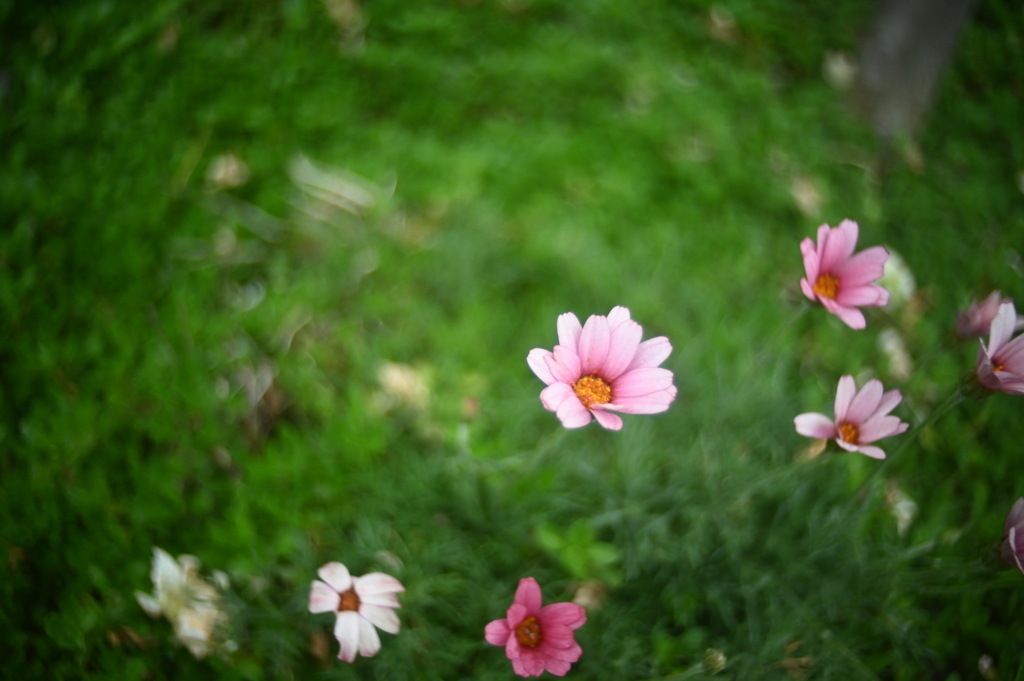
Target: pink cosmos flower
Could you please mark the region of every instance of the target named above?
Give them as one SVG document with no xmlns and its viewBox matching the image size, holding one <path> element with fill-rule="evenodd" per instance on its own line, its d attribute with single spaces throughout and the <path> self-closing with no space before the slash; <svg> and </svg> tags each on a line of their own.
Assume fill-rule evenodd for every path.
<svg viewBox="0 0 1024 681">
<path fill-rule="evenodd" d="M 1013 302 L 1001 304 L 998 312 L 991 325 L 989 346 L 985 346 L 984 341 L 980 341 L 976 373 L 981 384 L 992 390 L 1015 394 L 1024 394 L 1024 334 L 1010 341 L 1017 320 Z"/>
<path fill-rule="evenodd" d="M 1011 303 L 1012 299 L 1002 297 L 1000 290 L 994 290 L 980 305 L 975 301 L 971 301 L 966 312 L 960 312 L 956 322 L 956 332 L 958 336 L 964 339 L 983 336 L 989 332 L 992 322 L 995 318 L 1001 305 L 1005 303 Z"/>
<path fill-rule="evenodd" d="M 900 390 L 884 392 L 882 384 L 878 379 L 870 379 L 858 393 L 852 376 L 847 375 L 839 380 L 835 402 L 835 422 L 821 413 L 807 413 L 799 415 L 794 419 L 797 432 L 810 438 L 833 439 L 845 451 L 858 452 L 875 459 L 885 459 L 884 450 L 868 444 L 904 432 L 910 427 L 897 417 L 888 415 L 902 400 Z"/>
<path fill-rule="evenodd" d="M 606 316 L 592 315 L 583 326 L 572 312 L 561 314 L 557 322 L 559 341 L 553 352 L 538 348 L 531 350 L 527 358 L 530 368 L 547 386 L 540 395 L 543 406 L 556 414 L 565 428 L 577 428 L 587 425 L 594 417 L 605 429 L 618 430 L 622 428 L 622 419 L 611 411 L 632 414 L 652 414 L 666 411 L 677 394 L 671 370 L 657 367 L 671 354 L 672 347 L 666 337 L 658 337 L 642 342 L 642 327 L 631 319 L 628 308 L 617 306 Z"/>
<path fill-rule="evenodd" d="M 331 562 L 320 567 L 317 574 L 324 581 L 316 580 L 312 582 L 308 609 L 312 613 L 336 612 L 334 634 L 340 645 L 339 659 L 351 663 L 359 653 L 366 657 L 373 657 L 382 646 L 374 626 L 394 635 L 400 631 L 400 621 L 394 609 L 400 607 L 396 593 L 404 591 L 404 587 L 395 577 L 382 573 L 372 573 L 359 577 L 351 576 L 345 565 L 339 562 Z"/>
<path fill-rule="evenodd" d="M 557 676 L 564 676 L 582 654 L 582 648 L 576 643 L 573 631 L 586 623 L 586 611 L 578 604 L 566 602 L 552 604 L 542 607 L 542 594 L 539 585 L 531 576 L 520 580 L 513 603 L 507 611 L 507 617 L 490 622 L 485 629 L 485 638 L 490 644 L 505 647 L 507 656 L 512 662 L 514 672 L 522 677 L 539 676 L 546 670 Z"/>
<path fill-rule="evenodd" d="M 877 246 L 853 255 L 859 232 L 858 223 L 846 219 L 836 228 L 831 228 L 825 223 L 818 228 L 816 247 L 810 238 L 805 238 L 800 244 L 806 275 L 800 282 L 803 292 L 810 300 L 819 302 L 828 310 L 853 329 L 863 329 L 866 325 L 865 319 L 858 307 L 887 305 L 890 295 L 883 287 L 870 283 L 882 277 L 889 254 L 885 248 Z"/>
<path fill-rule="evenodd" d="M 1014 565 L 1024 573 L 1024 497 L 1018 499 L 1012 508 L 1006 520 L 1001 550 L 1001 557 L 1007 564 Z"/>
</svg>

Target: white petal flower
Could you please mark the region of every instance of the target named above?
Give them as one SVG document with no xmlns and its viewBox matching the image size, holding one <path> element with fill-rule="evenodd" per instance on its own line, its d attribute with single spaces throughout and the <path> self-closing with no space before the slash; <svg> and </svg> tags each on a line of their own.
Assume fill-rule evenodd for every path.
<svg viewBox="0 0 1024 681">
<path fill-rule="evenodd" d="M 140 606 L 151 617 L 165 616 L 172 623 L 177 637 L 197 658 L 201 658 L 216 650 L 231 651 L 235 647 L 233 642 L 220 640 L 217 632 L 227 621 L 227 616 L 220 606 L 220 596 L 217 589 L 199 575 L 200 560 L 190 555 L 181 555 L 176 562 L 168 553 L 154 546 L 151 576 L 155 589 L 155 594 L 151 595 L 136 591 L 134 595 Z M 217 577 L 218 583 L 226 585 L 226 576 L 218 572 Z"/>
<path fill-rule="evenodd" d="M 382 646 L 375 627 L 392 634 L 400 632 L 400 621 L 394 610 L 400 606 L 396 593 L 403 592 L 405 587 L 395 578 L 383 573 L 372 573 L 359 577 L 352 577 L 344 563 L 332 562 L 321 567 L 317 572 L 321 579 L 312 581 L 308 607 L 311 613 L 336 612 L 334 634 L 340 645 L 339 659 L 352 663 L 359 653 L 365 657 L 373 657 Z"/>
</svg>

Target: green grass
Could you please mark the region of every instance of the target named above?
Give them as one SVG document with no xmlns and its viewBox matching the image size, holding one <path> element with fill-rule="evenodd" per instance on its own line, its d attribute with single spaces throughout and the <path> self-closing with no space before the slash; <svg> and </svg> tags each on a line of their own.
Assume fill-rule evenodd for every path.
<svg viewBox="0 0 1024 681">
<path fill-rule="evenodd" d="M 1024 202 L 1021 195 L 1024 14 L 1010 2 L 983 1 L 963 39 L 919 143 L 925 166 L 916 172 L 876 141 L 819 75 L 826 50 L 853 50 L 869 9 L 852 3 L 733 2 L 733 38 L 713 38 L 708 2 L 364 2 L 360 22 L 339 30 L 319 1 L 161 2 L 146 10 L 98 0 L 52 10 L 0 0 L 0 218 L 0 315 L 0 533 L 9 559 L 0 562 L 0 652 L 10 678 L 513 678 L 503 651 L 483 642 L 483 627 L 504 613 L 520 577 L 536 576 L 548 601 L 569 600 L 585 579 L 601 580 L 605 596 L 576 637 L 585 651 L 570 677 L 676 679 L 715 647 L 730 659 L 720 678 L 975 679 L 980 655 L 992 656 L 1001 679 L 1020 678 L 1024 575 L 988 569 L 981 559 L 1000 538 L 1006 513 L 1021 494 L 1019 397 L 964 403 L 934 425 L 889 443 L 885 464 L 851 456 L 800 457 L 809 442 L 792 431 L 794 414 L 830 410 L 839 375 L 877 376 L 907 396 L 897 413 L 916 424 L 951 394 L 976 350 L 951 338 L 956 309 L 996 288 L 1023 302 Z M 603 314 L 620 303 L 653 335 L 668 335 L 679 397 L 665 415 L 627 417 L 623 431 L 564 431 L 536 398 L 542 386 L 525 365 L 530 348 L 554 346 L 557 314 Z M 904 257 L 919 287 L 912 306 L 868 311 L 868 330 L 855 332 L 801 298 L 799 240 L 848 216 L 861 222 L 861 247 L 883 243 Z M 235 654 L 197 661 L 175 641 L 168 621 L 148 619 L 131 594 L 150 590 L 150 547 L 199 556 L 206 570 L 226 571 Z M 360 573 L 383 569 L 404 581 L 402 628 L 374 658 L 338 663 L 328 617 L 305 612 L 315 568 L 332 559 Z M 302 190 L 288 172 L 299 156 L 367 178 L 377 202 L 360 215 L 329 208 Z M 381 409 L 378 369 L 384 360 L 416 366 L 430 385 L 428 407 Z M 894 376 L 876 341 L 888 326 L 904 336 L 917 369 L 907 380 Z M 251 178 L 239 187 L 215 190 L 205 179 L 215 158 L 230 151 L 247 164 Z M 901 536 L 885 502 L 893 483 L 917 503 L 918 517 Z M 794 177 L 807 178 L 822 195 L 818 215 L 803 215 L 789 192 Z M 261 399 L 246 392 L 260 374 L 274 377 Z M 325 661 L 310 652 L 327 640 Z"/>
</svg>

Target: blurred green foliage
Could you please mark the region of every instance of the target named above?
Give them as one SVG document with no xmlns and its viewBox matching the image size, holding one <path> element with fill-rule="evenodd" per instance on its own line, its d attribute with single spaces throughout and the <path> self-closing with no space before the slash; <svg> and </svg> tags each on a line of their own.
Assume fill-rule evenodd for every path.
<svg viewBox="0 0 1024 681">
<path fill-rule="evenodd" d="M 1024 302 L 1020 245 L 1024 242 L 1023 14 L 1016 2 L 984 0 L 962 40 L 918 149 L 923 168 L 877 142 L 820 76 L 827 50 L 853 51 L 871 8 L 859 3 L 490 0 L 464 1 L 165 0 L 146 6 L 96 0 L 55 6 L 0 0 L 0 218 L 0 376 L 0 652 L 9 678 L 510 678 L 503 651 L 483 643 L 482 628 L 505 611 L 520 577 L 536 576 L 548 602 L 571 599 L 586 579 L 604 583 L 577 638 L 586 652 L 571 674 L 584 678 L 657 679 L 694 670 L 710 646 L 728 655 L 724 678 L 975 679 L 980 655 L 991 655 L 1000 678 L 1020 678 L 1024 577 L 984 566 L 1021 486 L 1019 397 L 967 403 L 915 437 L 889 444 L 889 462 L 831 455 L 809 460 L 791 419 L 802 411 L 829 411 L 839 375 L 877 376 L 907 396 L 899 415 L 917 423 L 948 396 L 977 349 L 951 337 L 956 310 L 995 287 Z M 666 416 L 628 418 L 623 432 L 563 431 L 536 399 L 540 386 L 523 361 L 530 348 L 553 346 L 557 313 L 600 314 L 626 304 L 649 336 L 668 335 L 679 397 Z M 885 244 L 903 256 L 918 285 L 912 303 L 870 312 L 867 331 L 854 333 L 801 297 L 798 240 L 847 216 L 861 223 L 861 245 Z M 149 591 L 150 547 L 200 556 L 206 568 L 226 570 L 236 654 L 197 661 L 135 603 L 133 591 Z M 343 560 L 356 574 L 383 569 L 404 581 L 402 629 L 373 660 L 338 663 L 328 616 L 306 613 L 307 590 L 318 565 Z M 368 191 L 367 203 L 343 209 L 293 177 L 299 157 Z M 382 361 L 408 364 L 429 389 L 425 405 L 379 379 Z M 897 377 L 876 343 L 886 327 L 904 338 L 916 369 Z M 900 535 L 887 502 L 897 488 L 917 504 L 917 517 Z M 230 157 L 244 162 L 246 176 L 216 169 Z"/>
</svg>

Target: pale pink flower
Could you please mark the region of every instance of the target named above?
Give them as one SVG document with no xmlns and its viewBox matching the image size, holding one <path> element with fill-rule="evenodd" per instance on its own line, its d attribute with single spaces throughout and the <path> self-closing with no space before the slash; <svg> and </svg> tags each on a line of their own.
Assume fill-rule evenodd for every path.
<svg viewBox="0 0 1024 681">
<path fill-rule="evenodd" d="M 990 327 L 990 341 L 988 347 L 981 340 L 977 360 L 977 376 L 982 385 L 992 390 L 1015 394 L 1024 394 L 1024 334 L 1010 341 L 1017 320 L 1013 302 L 1001 304 L 999 310 Z"/>
<path fill-rule="evenodd" d="M 334 634 L 340 645 L 339 659 L 351 663 L 359 653 L 366 657 L 373 657 L 381 647 L 380 639 L 374 627 L 395 635 L 400 631 L 400 621 L 394 609 L 400 607 L 396 593 L 405 591 L 402 584 L 392 576 L 377 572 L 358 577 L 351 576 L 345 565 L 339 562 L 331 562 L 318 569 L 320 579 L 312 582 L 308 608 L 311 613 L 335 612 L 336 616 Z"/>
<path fill-rule="evenodd" d="M 1018 499 L 1012 508 L 1005 522 L 1005 528 L 1001 548 L 1001 556 L 1004 561 L 1012 566 L 1014 565 L 1024 573 L 1024 497 Z"/>
<path fill-rule="evenodd" d="M 491 621 L 485 628 L 485 638 L 491 644 L 505 647 L 507 657 L 511 660 L 514 672 L 522 677 L 539 676 L 546 670 L 557 676 L 564 676 L 582 654 L 582 648 L 576 643 L 574 631 L 586 622 L 586 612 L 580 605 L 566 602 L 552 604 L 542 607 L 542 592 L 535 579 L 529 577 L 520 580 L 513 603 L 508 609 L 506 618 Z"/>
<path fill-rule="evenodd" d="M 605 429 L 618 430 L 622 428 L 622 419 L 611 411 L 632 414 L 652 414 L 666 411 L 677 394 L 671 370 L 657 367 L 671 354 L 672 347 L 666 337 L 658 337 L 642 342 L 642 327 L 631 319 L 628 308 L 617 306 L 606 316 L 592 315 L 583 326 L 572 312 L 561 314 L 557 322 L 559 341 L 553 352 L 538 348 L 531 350 L 527 358 L 530 368 L 547 386 L 540 395 L 543 406 L 556 414 L 566 429 L 586 426 L 594 417 Z"/>
<path fill-rule="evenodd" d="M 888 251 L 879 245 L 853 255 L 859 231 L 858 223 L 845 219 L 837 228 L 831 228 L 825 223 L 818 228 L 817 245 L 809 238 L 805 238 L 800 244 L 806 275 L 800 282 L 803 292 L 810 300 L 819 302 L 853 329 L 863 329 L 866 325 L 865 319 L 858 307 L 887 305 L 890 294 L 882 287 L 871 283 L 883 276 L 885 263 L 889 257 Z"/>
<path fill-rule="evenodd" d="M 882 384 L 878 379 L 870 379 L 858 393 L 853 376 L 845 375 L 839 380 L 835 402 L 835 421 L 820 413 L 807 413 L 799 415 L 794 419 L 797 432 L 808 437 L 834 440 L 845 451 L 858 452 L 875 459 L 885 459 L 885 452 L 869 443 L 905 432 L 910 425 L 889 414 L 902 400 L 900 390 L 884 392 Z"/>
<path fill-rule="evenodd" d="M 959 313 L 956 322 L 956 334 L 962 338 L 970 338 L 983 336 L 990 332 L 991 325 L 1003 303 L 1011 303 L 1012 299 L 1001 296 L 1000 290 L 995 290 L 980 304 L 972 300 L 969 305 L 967 310 Z"/>
</svg>

